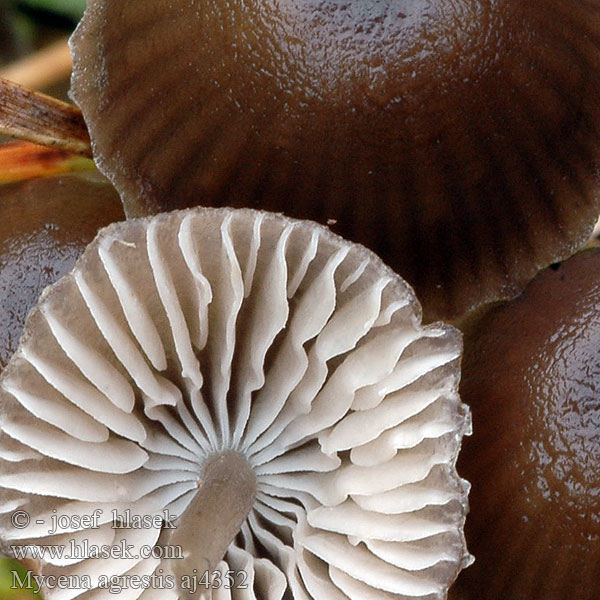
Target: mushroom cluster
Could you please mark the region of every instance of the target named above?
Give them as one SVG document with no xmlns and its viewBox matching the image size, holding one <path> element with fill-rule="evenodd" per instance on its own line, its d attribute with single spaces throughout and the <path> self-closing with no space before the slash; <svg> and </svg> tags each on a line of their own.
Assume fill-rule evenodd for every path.
<svg viewBox="0 0 600 600">
<path fill-rule="evenodd" d="M 34 569 L 49 582 L 62 575 L 71 576 L 69 589 L 44 588 L 46 600 L 100 597 L 114 579 L 167 572 L 174 587 L 128 590 L 129 598 L 190 598 L 182 581 L 195 573 L 236 571 L 247 575 L 246 586 L 214 589 L 212 597 L 242 599 L 443 599 L 461 567 L 470 560 L 462 534 L 468 484 L 457 476 L 455 463 L 463 434 L 470 429 L 469 412 L 457 397 L 461 335 L 449 325 L 420 325 L 420 308 L 411 289 L 370 251 L 345 241 L 316 224 L 249 210 L 191 209 L 109 226 L 87 249 L 72 272 L 46 291 L 29 317 L 22 343 L 0 378 L 0 527 L 6 547 L 74 546 L 85 540 L 95 546 L 127 544 L 135 558 L 104 560 L 95 556 L 45 557 Z M 176 528 L 115 526 L 114 512 L 137 515 L 174 515 Z M 52 516 L 97 514 L 95 526 L 72 525 L 61 531 L 51 530 Z M 147 548 L 181 548 L 182 555 L 162 560 L 158 552 L 142 559 Z M 32 515 L 29 527 L 16 528 L 13 516 L 18 509 Z"/>
<path fill-rule="evenodd" d="M 116 188 L 129 221 L 103 230 L 69 275 L 44 293 L 28 322 L 20 347 L 0 378 L 0 540 L 8 553 L 27 547 L 47 600 L 123 598 L 234 600 L 444 600 L 461 567 L 471 562 L 463 536 L 468 486 L 454 468 L 463 435 L 470 432 L 470 413 L 458 398 L 461 334 L 446 324 L 421 325 L 421 306 L 404 278 L 416 288 L 427 320 L 456 317 L 493 300 L 517 298 L 466 322 L 463 395 L 474 407 L 476 435 L 461 463 L 475 486 L 469 535 L 480 560 L 455 590 L 459 600 L 596 599 L 600 593 L 598 362 L 598 250 L 547 270 L 518 296 L 533 275 L 585 245 L 600 210 L 600 0 L 487 1 L 321 0 L 276 1 L 91 0 L 71 43 L 74 61 L 72 94 L 82 113 L 69 106 L 84 145 L 115 189 L 103 183 L 90 196 L 96 211 L 86 225 L 112 221 Z M 103 558 L 94 552 L 58 556 L 39 549 L 83 545 L 132 548 L 132 557 Z M 84 245 L 69 234 L 57 246 L 69 246 L 69 264 Z M 114 514 L 149 518 L 154 527 L 142 528 Z M 0 293 L 20 300 L 24 292 L 5 284 Z M 288 218 L 319 220 L 354 242 L 344 240 L 318 224 Z M 24 513 L 33 519 L 23 528 L 13 517 Z M 49 527 L 62 514 L 69 526 Z M 22 300 L 28 308 L 39 286 Z M 251 209 L 283 211 L 286 217 Z M 67 586 L 52 585 L 63 574 Z"/>
</svg>

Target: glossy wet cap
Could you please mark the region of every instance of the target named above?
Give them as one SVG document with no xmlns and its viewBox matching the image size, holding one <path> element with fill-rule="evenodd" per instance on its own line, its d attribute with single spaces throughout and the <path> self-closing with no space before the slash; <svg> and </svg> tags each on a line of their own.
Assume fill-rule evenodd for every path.
<svg viewBox="0 0 600 600">
<path fill-rule="evenodd" d="M 568 255 L 585 240 L 600 209 L 597 185 L 600 76 L 600 2 L 560 0 L 440 1 L 311 0 L 276 2 L 137 0 L 93 0 L 73 39 L 74 71 L 72 95 L 85 114 L 99 166 L 123 194 L 127 213 L 133 215 L 192 205 L 253 206 L 332 224 L 334 231 L 370 247 L 413 285 L 424 303 L 426 318 L 450 318 L 486 300 L 512 297 L 540 268 Z"/>
<path fill-rule="evenodd" d="M 75 174 L 36 179 L 0 185 L 0 369 L 4 367 L 17 347 L 25 320 L 30 310 L 37 302 L 43 289 L 57 280 L 71 270 L 76 260 L 101 227 L 123 219 L 123 212 L 119 197 L 111 184 L 103 177 L 97 174 Z"/>
<path fill-rule="evenodd" d="M 322 226 L 249 210 L 193 209 L 115 225 L 103 230 L 70 273 L 47 292 L 29 318 L 23 342 L 0 379 L 0 528 L 5 545 L 63 543 L 85 539 L 90 543 L 152 548 L 164 541 L 160 527 L 112 529 L 112 510 L 139 516 L 170 514 L 179 518 L 173 545 L 183 544 L 181 560 L 141 557 L 122 560 L 48 561 L 39 568 L 46 575 L 90 574 L 83 598 L 97 598 L 102 576 L 201 573 L 215 538 L 229 532 L 220 554 L 208 561 L 209 568 L 246 574 L 247 589 L 220 589 L 218 598 L 255 599 L 420 598 L 442 600 L 461 567 L 469 561 L 462 533 L 468 484 L 458 477 L 454 465 L 463 434 L 469 430 L 469 412 L 457 396 L 461 347 L 460 333 L 448 325 L 421 326 L 419 306 L 411 289 L 370 251 L 335 236 Z M 51 537 L 47 520 L 56 515 L 90 515 L 97 509 L 102 516 L 93 529 L 75 525 Z M 241 499 L 237 488 L 230 499 L 222 488 L 234 480 L 238 468 L 248 497 Z M 19 530 L 11 519 L 15 510 L 29 511 L 31 526 Z M 180 579 L 175 587 L 148 590 L 148 597 L 175 598 Z M 207 536 L 205 528 L 193 536 L 196 511 L 215 535 Z M 58 591 L 47 589 L 45 599 L 63 598 Z M 234 530 L 226 515 L 236 518 L 243 516 Z"/>
<path fill-rule="evenodd" d="M 470 591 L 469 599 L 536 600 L 596 600 L 600 595 L 600 368 L 600 248 L 581 253 L 539 275 L 516 300 L 493 310 L 467 333 L 461 394 L 472 406 L 475 435 L 468 443 L 458 465 L 473 483 L 467 539 L 478 560 L 458 581 L 459 589 Z"/>
</svg>

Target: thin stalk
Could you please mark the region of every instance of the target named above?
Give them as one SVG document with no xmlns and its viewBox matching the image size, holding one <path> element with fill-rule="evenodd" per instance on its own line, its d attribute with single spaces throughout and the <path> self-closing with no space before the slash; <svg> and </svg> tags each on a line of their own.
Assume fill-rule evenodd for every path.
<svg viewBox="0 0 600 600">
<path fill-rule="evenodd" d="M 212 573 L 240 529 L 252 508 L 256 496 L 257 484 L 256 476 L 245 458 L 234 452 L 224 452 L 209 459 L 205 465 L 198 491 L 188 507 L 176 523 L 177 528 L 171 533 L 168 543 L 171 547 L 181 547 L 184 558 L 171 561 L 171 568 L 178 582 L 187 577 L 201 579 L 205 573 Z M 186 593 L 186 597 L 195 600 L 200 592 L 190 595 Z"/>
</svg>

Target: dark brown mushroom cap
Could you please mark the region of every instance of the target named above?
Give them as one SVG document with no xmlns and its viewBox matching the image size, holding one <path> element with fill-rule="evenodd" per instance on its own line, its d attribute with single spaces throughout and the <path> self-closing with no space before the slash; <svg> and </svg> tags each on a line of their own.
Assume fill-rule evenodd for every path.
<svg viewBox="0 0 600 600">
<path fill-rule="evenodd" d="M 461 394 L 472 407 L 475 435 L 466 445 L 458 470 L 472 481 L 467 539 L 478 560 L 458 582 L 459 588 L 469 591 L 474 599 L 585 600 L 600 598 L 600 402 L 600 249 L 596 248 L 582 253 L 540 274 L 517 300 L 492 310 L 467 335 Z"/>
<path fill-rule="evenodd" d="M 70 271 L 76 260 L 96 234 L 98 229 L 123 218 L 122 208 L 116 191 L 104 177 L 91 174 L 75 174 L 0 185 L 0 370 L 4 367 L 17 347 L 27 315 L 32 307 L 36 304 L 43 289 Z"/>
<path fill-rule="evenodd" d="M 199 204 L 260 207 L 333 224 L 334 231 L 370 247 L 414 285 L 425 304 L 426 317 L 452 317 L 483 301 L 511 297 L 542 267 L 568 255 L 585 240 L 600 209 L 597 188 L 598 97 L 600 90 L 600 2 L 559 0 L 443 2 L 304 0 L 300 2 L 174 2 L 170 0 L 93 0 L 72 42 L 74 60 L 73 97 L 82 109 L 90 129 L 98 164 L 124 195 L 126 211 L 131 215 Z"/>
</svg>

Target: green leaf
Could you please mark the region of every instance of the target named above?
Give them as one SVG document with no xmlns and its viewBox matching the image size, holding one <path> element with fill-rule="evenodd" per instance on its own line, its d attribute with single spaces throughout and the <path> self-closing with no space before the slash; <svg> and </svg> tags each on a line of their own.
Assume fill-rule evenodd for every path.
<svg viewBox="0 0 600 600">
<path fill-rule="evenodd" d="M 40 9 L 52 12 L 76 20 L 80 19 L 86 6 L 86 0 L 21 0 L 21 3 L 35 9 Z"/>
<path fill-rule="evenodd" d="M 8 558 L 0 557 L 0 598 L 3 600 L 41 600 L 41 595 L 37 592 L 37 587 L 33 590 L 19 585 L 19 582 L 26 582 L 27 574 L 26 568 L 18 562 Z"/>
</svg>

